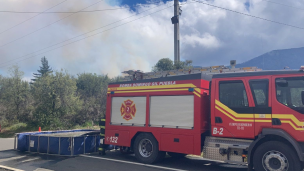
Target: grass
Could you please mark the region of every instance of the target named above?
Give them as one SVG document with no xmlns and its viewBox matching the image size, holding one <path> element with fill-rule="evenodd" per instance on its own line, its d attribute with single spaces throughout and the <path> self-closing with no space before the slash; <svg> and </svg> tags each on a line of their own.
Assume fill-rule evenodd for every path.
<svg viewBox="0 0 304 171">
<path fill-rule="evenodd" d="M 77 125 L 72 128 L 75 129 L 99 129 L 98 123 L 87 122 L 82 125 Z"/>
<path fill-rule="evenodd" d="M 9 138 L 14 137 L 15 133 L 26 132 L 34 131 L 38 131 L 38 128 L 34 128 L 33 126 L 29 126 L 28 124 L 24 123 L 16 123 L 18 124 L 10 125 L 12 126 L 2 128 L 0 135 L 0 138 Z"/>
</svg>

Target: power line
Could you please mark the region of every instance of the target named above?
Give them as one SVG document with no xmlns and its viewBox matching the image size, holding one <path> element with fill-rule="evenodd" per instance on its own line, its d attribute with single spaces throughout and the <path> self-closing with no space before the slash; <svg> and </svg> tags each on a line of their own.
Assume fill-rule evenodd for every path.
<svg viewBox="0 0 304 171">
<path fill-rule="evenodd" d="M 50 26 L 51 25 L 61 21 L 75 14 L 76 13 L 73 13 L 71 14 L 61 18 L 60 19 L 45 26 L 34 31 L 23 36 L 13 40 L 7 43 L 0 45 L 0 49 L 1 48 L 12 43 L 17 41 L 23 38 L 33 34 L 45 28 Z M 88 8 L 101 2 L 102 1 L 104 0 L 101 0 L 91 5 L 80 10 L 78 11 L 81 11 Z"/>
<path fill-rule="evenodd" d="M 304 10 L 303 8 L 301 8 L 294 6 L 289 5 L 281 3 L 268 0 L 261 0 L 269 3 L 272 3 L 278 5 L 285 6 L 291 8 L 302 10 Z"/>
<path fill-rule="evenodd" d="M 9 63 L 18 59 L 21 59 L 20 61 L 27 59 L 29 58 L 22 59 L 20 58 L 23 58 L 27 56 L 33 55 L 38 52 L 48 49 L 61 44 L 69 41 L 87 34 L 90 33 L 94 32 L 101 29 L 114 24 L 130 18 L 139 14 L 141 14 L 153 9 L 168 4 L 162 4 L 155 7 L 151 8 L 150 8 L 141 12 L 137 14 L 132 15 L 122 19 L 109 24 L 103 26 L 93 30 L 87 32 L 74 37 L 58 43 L 56 43 L 52 45 L 39 50 L 25 55 L 21 57 L 10 60 L 6 62 L 2 63 L 3 64 Z M 120 25 L 104 31 L 100 32 L 96 34 L 93 34 L 96 35 L 102 33 L 106 31 L 108 31 L 115 28 L 126 24 L 127 23 Z M 157 11 L 153 13 L 147 14 L 149 15 L 143 16 L 145 17 L 150 15 L 168 8 L 172 6 L 172 5 L 168 7 L 161 10 Z M 86 36 L 85 38 L 77 40 L 78 41 L 71 42 L 73 43 L 84 39 L 87 38 Z M 67 43 L 66 45 L 60 46 L 54 49 L 57 49 L 64 46 L 68 45 Z M 2 66 L 0 66 L 0 68 L 4 66 L 4 67 L 8 66 L 9 65 L 4 65 Z M 136 20 L 132 20 L 131 22 L 137 20 L 139 19 L 134 19 Z M 93 35 L 89 35 L 91 36 L 87 36 L 90 37 Z M 42 54 L 44 53 L 46 52 L 42 52 Z M 140 19 L 144 17 L 139 18 Z M 69 44 L 71 44 L 70 42 Z M 51 49 L 50 51 L 52 51 Z M 49 52 L 48 50 L 47 52 Z M 30 58 L 32 57 L 28 57 Z"/>
<path fill-rule="evenodd" d="M 19 58 L 16 58 L 6 62 L 4 63 L 8 63 L 17 59 L 18 59 L 34 54 L 38 52 L 55 46 L 74 39 L 80 37 L 89 33 L 94 32 L 103 28 L 114 24 L 127 19 L 137 15 L 148 11 L 161 6 L 165 5 L 167 4 L 163 4 L 152 8 L 150 8 L 147 10 L 145 10 L 137 14 L 132 15 L 122 19 L 109 24 L 103 26 L 93 30 L 87 32 L 74 37 L 58 43 L 56 43 L 52 45 L 47 47 L 31 53 L 23 56 Z"/>
<path fill-rule="evenodd" d="M 24 23 L 42 14 L 42 13 L 46 13 L 45 12 L 54 8 L 63 3 L 67 1 L 68 0 L 65 0 L 59 3 L 54 6 L 52 6 L 52 7 L 45 10 L 46 11 L 41 12 L 36 15 L 25 20 L 20 23 L 17 24 L 1 32 L 0 33 L 1 34 L 6 32 Z"/>
<path fill-rule="evenodd" d="M 112 10 L 125 9 L 130 7 L 120 7 L 122 8 L 118 8 L 104 9 L 96 10 L 80 11 L 65 11 L 49 12 L 43 12 L 43 14 L 63 14 L 68 13 L 66 14 L 75 13 L 88 13 L 93 12 L 108 11 Z M 38 12 L 27 12 L 19 11 L 21 12 L 13 11 L 0 11 L 0 13 L 14 13 L 21 14 L 19 13 L 24 14 L 31 14 L 40 13 Z"/>
<path fill-rule="evenodd" d="M 85 13 L 98 12 L 107 11 L 123 9 L 127 9 L 130 7 L 128 6 L 124 7 L 114 8 L 104 9 L 94 10 L 78 11 L 64 11 L 44 12 L 46 11 L 42 12 L 25 11 L 0 11 L 0 13 L 14 13 L 19 14 L 17 13 L 26 14 L 37 14 L 35 13 L 44 14 L 63 14 L 68 13 L 66 14 L 75 13 Z M 137 5 L 132 5 L 133 7 L 136 6 L 141 6 L 144 4 L 135 4 Z M 157 3 L 149 3 L 149 5 L 152 4 L 159 4 L 159 2 L 155 2 Z"/>
<path fill-rule="evenodd" d="M 214 5 L 206 3 L 200 1 L 192 0 L 198 3 L 204 4 L 210 6 L 220 9 L 232 12 L 243 15 L 254 18 L 270 22 L 282 25 L 291 27 L 304 30 L 304 28 L 302 27 L 297 26 L 284 23 L 268 19 L 252 15 L 248 14 L 233 10 L 227 8 L 221 7 Z"/>
<path fill-rule="evenodd" d="M 151 13 L 147 15 L 130 21 L 117 26 L 111 28 L 97 33 L 92 35 L 90 35 L 81 39 L 77 40 L 74 41 L 58 47 L 54 48 L 38 54 L 31 57 L 25 58 L 18 61 L 21 61 L 43 54 L 57 49 L 74 43 L 88 38 L 102 33 L 113 29 L 129 23 L 140 19 L 168 8 L 172 6 L 172 5 L 168 7 L 158 11 Z M 304 28 L 287 24 L 271 20 L 260 17 L 255 16 L 248 14 L 240 12 L 225 8 L 209 4 L 199 1 L 192 0 L 195 1 L 191 3 L 198 3 L 199 3 L 203 4 L 217 8 L 228 11 L 243 15 L 259 19 L 270 22 L 274 23 L 291 27 L 299 29 L 304 29 Z M 57 45 L 81 36 L 85 34 L 83 34 L 59 43 L 53 45 L 37 51 L 19 58 L 14 59 L 14 60 L 22 58 L 26 56 L 28 56 L 40 51 L 44 50 Z M 2 65 L 4 66 L 0 66 L 0 68 L 6 67 L 11 65 Z M 91 32 L 84 33 L 86 34 L 94 31 L 89 31 Z M 192 2 L 188 2 L 184 4 L 187 4 Z M 113 23 L 120 22 L 118 21 L 117 21 Z M 112 22 L 110 25 L 113 24 Z M 99 29 L 94 30 L 95 31 Z M 6 62 L 7 63 L 11 61 Z"/>
<path fill-rule="evenodd" d="M 41 53 L 37 55 L 30 57 L 19 60 L 20 61 L 26 60 L 27 59 L 32 58 L 36 56 L 41 55 L 43 54 L 57 49 L 63 47 L 77 42 L 88 38 L 94 36 L 95 36 L 104 32 L 109 31 L 118 27 L 128 24 L 132 22 L 143 18 L 155 13 L 159 12 L 168 8 L 172 7 L 173 5 L 170 6 L 165 8 L 157 11 L 138 18 L 122 24 L 111 28 L 106 30 L 104 30 L 95 34 L 88 36 L 78 40 L 76 40 L 67 44 L 57 47 Z M 5 66 L 0 66 L 0 68 L 6 67 L 8 66 L 12 66 L 10 65 L 3 65 Z"/>
</svg>

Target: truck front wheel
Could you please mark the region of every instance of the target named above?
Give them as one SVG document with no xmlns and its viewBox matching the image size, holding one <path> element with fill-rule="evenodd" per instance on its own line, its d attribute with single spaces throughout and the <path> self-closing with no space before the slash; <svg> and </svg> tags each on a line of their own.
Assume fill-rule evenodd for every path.
<svg viewBox="0 0 304 171">
<path fill-rule="evenodd" d="M 140 162 L 148 164 L 151 164 L 156 162 L 162 158 L 165 157 L 166 152 L 159 151 L 159 148 L 157 140 L 155 139 L 153 135 L 146 133 L 142 133 L 137 136 L 134 143 L 134 150 L 135 156 Z"/>
<path fill-rule="evenodd" d="M 260 171 L 300 171 L 301 169 L 301 164 L 299 160 L 297 155 L 293 149 L 286 144 L 280 142 L 274 141 L 270 141 L 262 144 L 257 148 L 254 154 L 253 159 L 253 165 L 255 170 Z"/>
</svg>

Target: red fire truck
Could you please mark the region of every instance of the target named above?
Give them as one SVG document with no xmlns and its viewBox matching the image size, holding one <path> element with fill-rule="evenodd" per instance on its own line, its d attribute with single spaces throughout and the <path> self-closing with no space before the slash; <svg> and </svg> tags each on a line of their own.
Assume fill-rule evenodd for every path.
<svg viewBox="0 0 304 171">
<path fill-rule="evenodd" d="M 103 120 L 101 134 L 104 138 L 103 144 L 119 146 L 123 149 L 130 149 L 139 161 L 145 163 L 154 163 L 161 159 L 167 154 L 173 157 L 181 157 L 187 154 L 201 155 L 205 158 L 234 164 L 247 165 L 249 170 L 253 168 L 258 171 L 300 171 L 303 165 L 304 155 L 304 68 L 298 71 L 266 71 L 210 74 L 202 73 L 147 79 L 135 80 L 108 84 L 106 116 Z"/>
</svg>

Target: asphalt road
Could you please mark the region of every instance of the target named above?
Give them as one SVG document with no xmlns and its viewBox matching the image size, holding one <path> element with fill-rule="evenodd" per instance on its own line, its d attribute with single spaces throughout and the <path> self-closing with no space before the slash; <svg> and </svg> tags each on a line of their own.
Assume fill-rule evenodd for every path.
<svg viewBox="0 0 304 171">
<path fill-rule="evenodd" d="M 223 164 L 204 160 L 198 157 L 192 157 L 180 159 L 175 159 L 168 157 L 161 162 L 154 165 L 148 165 L 142 164 L 137 162 L 134 155 L 123 155 L 118 151 L 114 151 L 108 152 L 106 156 L 100 156 L 97 154 L 84 155 L 75 157 L 69 157 L 51 156 L 39 154 L 22 153 L 12 150 L 14 141 L 13 139 L 0 139 L 0 144 L 1 148 L 0 153 L 0 169 L 2 165 L 3 166 L 22 170 L 27 171 L 66 171 L 70 170 L 77 171 L 102 171 L 100 170 L 109 171 L 170 171 L 231 171 L 245 171 L 248 169 L 232 168 L 224 167 Z"/>
<path fill-rule="evenodd" d="M 0 138 L 0 151 L 12 149 L 14 148 L 14 138 Z"/>
</svg>

